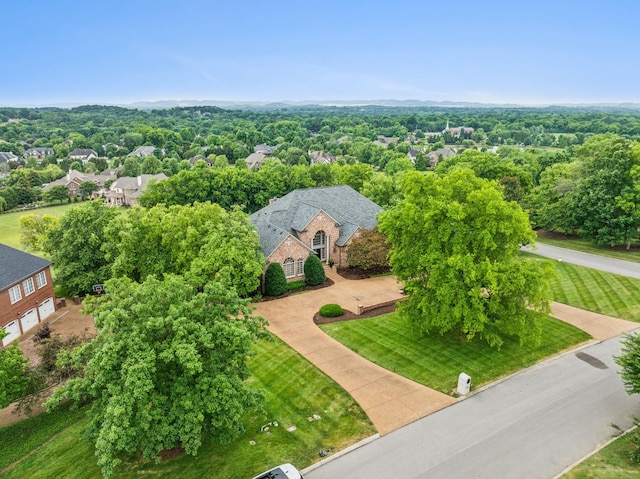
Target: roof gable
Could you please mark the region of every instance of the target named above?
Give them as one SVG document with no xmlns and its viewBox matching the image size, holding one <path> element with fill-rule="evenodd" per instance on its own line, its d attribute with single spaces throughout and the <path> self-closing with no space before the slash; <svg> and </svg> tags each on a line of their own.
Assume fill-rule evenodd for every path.
<svg viewBox="0 0 640 479">
<path fill-rule="evenodd" d="M 4 290 L 13 285 L 27 278 L 49 266 L 51 261 L 39 257 L 16 249 L 0 243 L 0 291 Z"/>
<path fill-rule="evenodd" d="M 347 185 L 295 190 L 253 214 L 250 218 L 258 230 L 263 248 L 263 253 L 267 256 L 280 244 L 284 235 L 293 234 L 297 231 L 303 231 L 310 222 L 322 211 L 335 220 L 339 227 L 340 235 L 336 242 L 337 246 L 343 246 L 350 237 L 358 228 L 367 229 L 373 229 L 377 224 L 377 215 L 382 211 L 381 207 L 348 186 Z M 275 239 L 276 235 L 281 235 L 279 239 Z"/>
</svg>

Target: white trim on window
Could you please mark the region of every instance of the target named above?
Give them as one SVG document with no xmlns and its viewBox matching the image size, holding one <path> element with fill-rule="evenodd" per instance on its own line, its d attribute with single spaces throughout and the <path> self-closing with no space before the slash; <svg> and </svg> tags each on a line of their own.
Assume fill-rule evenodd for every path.
<svg viewBox="0 0 640 479">
<path fill-rule="evenodd" d="M 47 280 L 45 271 L 42 271 L 36 274 L 36 280 L 37 288 L 39 289 L 46 285 L 47 285 Z"/>
<path fill-rule="evenodd" d="M 297 275 L 299 276 L 304 275 L 304 260 L 301 258 L 300 257 L 297 261 Z"/>
<path fill-rule="evenodd" d="M 9 289 L 10 300 L 11 304 L 14 304 L 22 299 L 21 291 L 19 285 L 15 285 L 15 286 Z"/>
<path fill-rule="evenodd" d="M 22 283 L 25 296 L 27 296 L 35 292 L 35 288 L 33 279 L 34 278 L 30 277 Z"/>
<path fill-rule="evenodd" d="M 294 258 L 287 258 L 283 263 L 283 269 L 286 278 L 290 278 L 295 276 L 295 263 L 293 259 Z"/>
</svg>

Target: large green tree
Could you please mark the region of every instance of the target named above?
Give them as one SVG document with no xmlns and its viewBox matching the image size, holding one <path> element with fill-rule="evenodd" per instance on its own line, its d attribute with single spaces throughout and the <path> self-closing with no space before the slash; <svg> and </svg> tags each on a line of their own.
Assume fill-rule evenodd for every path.
<svg viewBox="0 0 640 479">
<path fill-rule="evenodd" d="M 533 243 L 535 237 L 527 216 L 515 202 L 506 202 L 497 183 L 476 177 L 471 170 L 458 169 L 443 177 L 409 172 L 403 179 L 404 201 L 380 216 L 379 228 L 392 244 L 390 260 L 394 272 L 404 284 L 409 297 L 400 304 L 399 312 L 425 334 L 434 330 L 443 333 L 453 330 L 461 331 L 469 340 L 478 335 L 493 346 L 501 346 L 504 336 L 517 336 L 522 343 L 540 341 L 541 330 L 536 320 L 538 314 L 549 312 L 548 266 L 544 263 L 519 257 L 519 246 Z"/>
<path fill-rule="evenodd" d="M 634 169 L 640 167 L 640 150 L 630 141 L 614 134 L 592 136 L 577 150 L 576 159 L 582 164 L 582 178 L 571 192 L 571 202 L 570 209 L 567 213 L 572 224 L 582 236 L 597 244 L 624 244 L 628 246 L 633 238 L 637 237 L 640 224 L 640 217 L 634 193 L 635 189 Z"/>
<path fill-rule="evenodd" d="M 47 232 L 60 222 L 59 217 L 47 214 L 37 215 L 33 213 L 21 215 L 18 220 L 21 231 L 21 243 L 28 249 L 34 251 L 44 251 L 44 246 Z"/>
<path fill-rule="evenodd" d="M 28 361 L 24 356 L 22 351 L 18 346 L 18 342 L 16 341 L 9 346 L 0 349 L 0 408 L 4 408 L 13 402 L 19 400 L 26 392 L 30 381 L 27 372 L 27 365 Z M 0 345 L 2 340 L 8 333 L 0 328 Z"/>
<path fill-rule="evenodd" d="M 152 274 L 159 276 L 168 273 L 183 275 L 193 286 L 201 288 L 215 277 L 236 289 L 239 294 L 248 295 L 259 287 L 264 262 L 258 236 L 247 214 L 237 209 L 227 211 L 218 205 L 209 203 L 196 203 L 191 206 L 167 206 L 160 204 L 148 209 L 136 206 L 120 216 L 108 226 L 106 234 L 111 240 L 103 247 L 110 265 L 112 277 L 127 276 L 136 281 L 144 281 L 145 277 Z"/>
<path fill-rule="evenodd" d="M 196 456 L 205 434 L 218 440 L 225 440 L 242 430 L 241 419 L 249 409 L 259 404 L 260 394 L 245 382 L 249 375 L 247 359 L 252 353 L 252 345 L 260 336 L 264 321 L 251 315 L 247 300 L 241 300 L 233 289 L 221 282 L 212 281 L 200 292 L 181 277 L 168 275 L 163 281 L 150 276 L 141 285 L 125 277 L 106 282 L 106 295 L 88 303 L 88 311 L 94 315 L 98 336 L 61 360 L 73 365 L 84 365 L 84 375 L 72 379 L 56 390 L 46 404 L 53 407 L 66 397 L 80 402 L 91 401 L 89 434 L 95 439 L 96 454 L 104 475 L 109 478 L 120 461 L 121 453 L 141 452 L 146 459 L 158 459 L 161 451 L 180 446 L 189 454 Z"/>
<path fill-rule="evenodd" d="M 100 200 L 96 200 L 72 207 L 61 217 L 59 222 L 50 228 L 46 233 L 44 244 L 44 251 L 49 254 L 55 265 L 55 281 L 70 295 L 89 293 L 93 285 L 103 283 L 111 277 L 110 264 L 105 257 L 103 246 L 113 240 L 105 234 L 105 229 L 109 222 L 119 214 L 118 210 L 103 204 Z"/>
</svg>

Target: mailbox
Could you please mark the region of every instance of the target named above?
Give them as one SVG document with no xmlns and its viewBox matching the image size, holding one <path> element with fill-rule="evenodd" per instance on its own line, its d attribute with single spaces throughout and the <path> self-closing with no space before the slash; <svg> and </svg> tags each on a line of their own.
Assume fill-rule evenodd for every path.
<svg viewBox="0 0 640 479">
<path fill-rule="evenodd" d="M 462 395 L 466 395 L 470 392 L 471 384 L 471 377 L 465 373 L 461 373 L 458 379 L 457 390 L 458 394 Z"/>
</svg>

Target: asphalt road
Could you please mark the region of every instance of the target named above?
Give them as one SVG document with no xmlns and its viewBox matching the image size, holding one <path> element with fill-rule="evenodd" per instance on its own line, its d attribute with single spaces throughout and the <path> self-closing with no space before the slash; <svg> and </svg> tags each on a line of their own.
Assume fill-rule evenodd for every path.
<svg viewBox="0 0 640 479">
<path fill-rule="evenodd" d="M 521 248 L 525 251 L 546 257 L 558 260 L 560 258 L 564 261 L 581 266 L 631 277 L 636 278 L 640 278 L 640 263 L 636 263 L 627 261 L 614 259 L 553 246 L 537 243 L 535 251 L 528 247 Z"/>
<path fill-rule="evenodd" d="M 639 397 L 626 395 L 612 357 L 620 352 L 619 339 L 613 339 L 550 360 L 523 371 L 450 407 L 426 417 L 305 474 L 308 479 L 439 478 L 484 478 L 519 479 L 552 478 L 608 440 L 614 432 L 613 423 L 626 430 L 632 423 L 630 415 L 640 416 Z"/>
</svg>

